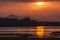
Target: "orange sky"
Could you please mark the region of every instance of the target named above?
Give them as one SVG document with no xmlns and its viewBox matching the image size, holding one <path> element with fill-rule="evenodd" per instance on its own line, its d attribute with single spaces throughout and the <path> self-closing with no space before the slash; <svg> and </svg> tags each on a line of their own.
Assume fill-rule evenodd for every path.
<svg viewBox="0 0 60 40">
<path fill-rule="evenodd" d="M 35 19 L 43 21 L 60 21 L 60 2 L 57 1 L 56 3 L 56 1 L 52 2 L 45 2 L 45 6 L 41 7 L 43 6 L 37 7 L 39 6 L 36 6 L 35 2 L 25 2 L 27 3 L 21 2 L 6 2 L 0 1 L 0 16 L 6 16 L 10 14 L 12 14 L 24 17 L 27 16 L 33 18 L 31 19 Z"/>
</svg>

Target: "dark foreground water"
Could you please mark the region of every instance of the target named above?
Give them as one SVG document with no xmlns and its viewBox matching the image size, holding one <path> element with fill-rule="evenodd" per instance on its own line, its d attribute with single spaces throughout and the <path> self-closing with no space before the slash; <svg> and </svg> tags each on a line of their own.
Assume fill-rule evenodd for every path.
<svg viewBox="0 0 60 40">
<path fill-rule="evenodd" d="M 8 37 L 12 38 L 10 37 L 14 38 L 12 39 L 19 38 L 17 39 L 22 38 L 60 38 L 60 26 L 38 26 L 34 27 L 0 27 L 0 38 L 3 37 L 10 38 Z M 59 32 L 59 33 L 56 37 L 56 34 L 52 35 L 53 32 Z"/>
<path fill-rule="evenodd" d="M 60 40 L 60 38 L 0 38 L 0 40 Z"/>
</svg>

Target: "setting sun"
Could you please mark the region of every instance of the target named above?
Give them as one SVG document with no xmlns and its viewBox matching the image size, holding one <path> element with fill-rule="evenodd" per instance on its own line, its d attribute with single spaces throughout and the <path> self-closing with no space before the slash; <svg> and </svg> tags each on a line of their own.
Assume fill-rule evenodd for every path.
<svg viewBox="0 0 60 40">
<path fill-rule="evenodd" d="M 39 5 L 44 5 L 44 2 L 36 2 L 36 5 L 41 6 Z"/>
</svg>

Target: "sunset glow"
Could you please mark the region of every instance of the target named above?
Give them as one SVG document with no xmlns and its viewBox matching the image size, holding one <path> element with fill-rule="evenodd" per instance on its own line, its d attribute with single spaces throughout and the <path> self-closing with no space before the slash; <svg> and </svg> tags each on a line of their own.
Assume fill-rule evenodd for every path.
<svg viewBox="0 0 60 40">
<path fill-rule="evenodd" d="M 36 5 L 40 6 L 45 4 L 43 3 L 45 2 L 36 2 Z"/>
</svg>

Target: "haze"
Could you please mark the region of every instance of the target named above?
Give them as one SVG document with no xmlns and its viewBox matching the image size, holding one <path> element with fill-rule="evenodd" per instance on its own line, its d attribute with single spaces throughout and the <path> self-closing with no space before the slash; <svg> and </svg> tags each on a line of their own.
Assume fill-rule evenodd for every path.
<svg viewBox="0 0 60 40">
<path fill-rule="evenodd" d="M 33 19 L 35 19 L 41 21 L 58 21 L 59 23 L 60 19 L 60 1 L 45 1 L 45 6 L 36 6 L 35 3 L 36 2 L 38 1 L 26 1 L 28 0 L 24 1 L 14 1 L 10 0 L 12 1 L 7 0 L 9 1 L 4 0 L 6 1 L 2 0 L 4 1 L 0 0 L 0 17 L 6 16 L 11 14 L 14 15 L 20 16 L 23 17 L 29 17 Z"/>
</svg>

